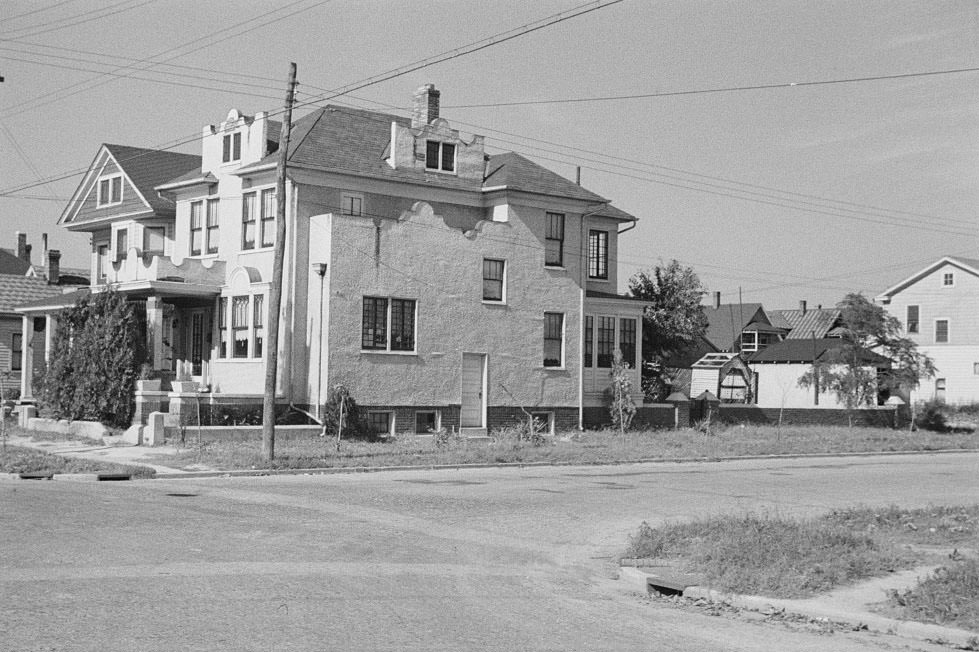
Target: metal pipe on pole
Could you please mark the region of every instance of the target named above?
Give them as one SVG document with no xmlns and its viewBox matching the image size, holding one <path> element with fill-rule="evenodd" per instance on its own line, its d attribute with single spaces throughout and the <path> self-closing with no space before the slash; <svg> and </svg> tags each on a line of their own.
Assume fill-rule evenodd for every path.
<svg viewBox="0 0 979 652">
<path fill-rule="evenodd" d="M 296 81 L 296 65 L 293 61 L 290 65 L 287 90 L 279 143 L 276 191 L 276 233 L 272 276 L 270 286 L 270 294 L 268 340 L 264 351 L 266 367 L 263 408 L 263 431 L 262 450 L 263 456 L 270 464 L 274 458 L 275 422 L 275 404 L 278 364 L 279 332 L 281 319 L 282 287 L 285 248 L 287 212 L 286 191 L 286 172 Z"/>
</svg>

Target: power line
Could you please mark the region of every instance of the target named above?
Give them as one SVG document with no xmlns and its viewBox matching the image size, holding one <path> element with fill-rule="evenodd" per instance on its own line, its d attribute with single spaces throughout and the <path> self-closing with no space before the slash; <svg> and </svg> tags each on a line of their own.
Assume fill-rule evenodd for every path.
<svg viewBox="0 0 979 652">
<path fill-rule="evenodd" d="M 447 105 L 445 109 L 494 108 L 516 106 L 600 102 L 630 100 L 677 96 L 793 88 L 855 83 L 969 73 L 979 72 L 979 67 L 950 69 L 835 79 L 797 82 L 787 82 L 738 86 L 695 89 L 634 94 L 553 99 Z"/>
<path fill-rule="evenodd" d="M 157 1 L 158 0 L 143 0 L 130 6 L 119 9 L 114 9 L 130 2 L 132 0 L 121 0 L 123 1 L 95 10 L 91 10 L 66 18 L 53 20 L 42 24 L 0 32 L 0 40 L 7 38 L 9 34 L 32 29 L 37 30 L 26 34 L 22 34 L 21 37 L 31 37 L 105 18 L 109 16 L 135 9 Z M 45 27 L 49 25 L 53 25 L 46 29 L 36 29 Z M 66 23 L 60 26 L 55 23 Z"/>
<path fill-rule="evenodd" d="M 4 17 L 4 20 L 8 22 L 17 19 L 30 15 L 32 15 L 53 9 L 71 3 L 79 1 L 80 0 L 62 0 L 53 4 L 11 16 Z"/>
</svg>

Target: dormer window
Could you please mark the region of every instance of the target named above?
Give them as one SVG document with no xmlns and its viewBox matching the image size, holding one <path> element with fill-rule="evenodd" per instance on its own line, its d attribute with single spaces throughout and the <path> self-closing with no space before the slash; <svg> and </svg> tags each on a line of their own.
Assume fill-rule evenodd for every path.
<svg viewBox="0 0 979 652">
<path fill-rule="evenodd" d="M 110 177 L 99 179 L 97 198 L 97 206 L 101 207 L 114 205 L 122 203 L 122 175 L 118 175 Z"/>
<path fill-rule="evenodd" d="M 455 172 L 455 154 L 456 148 L 454 144 L 437 141 L 429 140 L 426 143 L 426 169 L 447 172 Z"/>
<path fill-rule="evenodd" d="M 236 133 L 223 135 L 222 162 L 226 163 L 240 160 L 241 156 L 241 132 L 234 132 Z"/>
</svg>

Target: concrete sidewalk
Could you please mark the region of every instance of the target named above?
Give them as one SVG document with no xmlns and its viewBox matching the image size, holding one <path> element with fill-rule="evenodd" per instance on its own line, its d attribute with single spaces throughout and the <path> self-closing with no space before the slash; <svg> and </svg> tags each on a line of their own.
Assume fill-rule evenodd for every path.
<svg viewBox="0 0 979 652">
<path fill-rule="evenodd" d="M 8 435 L 7 441 L 9 445 L 35 449 L 49 454 L 130 465 L 139 465 L 154 469 L 158 475 L 179 475 L 189 472 L 182 469 L 156 464 L 151 461 L 158 456 L 178 453 L 178 449 L 172 446 L 147 447 L 127 444 L 120 442 L 109 445 L 95 441 L 69 440 L 56 441 L 44 440 L 34 440 L 29 437 L 17 435 Z"/>
<path fill-rule="evenodd" d="M 653 585 L 666 587 L 668 591 L 674 587 L 682 587 L 682 596 L 691 600 L 703 600 L 709 603 L 719 603 L 768 615 L 796 614 L 810 618 L 846 625 L 853 629 L 865 629 L 884 634 L 889 634 L 924 642 L 939 643 L 962 649 L 974 649 L 979 637 L 979 633 L 946 626 L 895 619 L 874 611 L 874 606 L 885 602 L 891 590 L 901 591 L 911 588 L 940 566 L 930 565 L 893 573 L 885 577 L 873 579 L 807 599 L 783 599 L 724 593 L 701 586 L 685 586 L 684 577 L 659 572 L 653 568 L 620 567 L 620 578 L 644 592 L 655 592 Z"/>
</svg>

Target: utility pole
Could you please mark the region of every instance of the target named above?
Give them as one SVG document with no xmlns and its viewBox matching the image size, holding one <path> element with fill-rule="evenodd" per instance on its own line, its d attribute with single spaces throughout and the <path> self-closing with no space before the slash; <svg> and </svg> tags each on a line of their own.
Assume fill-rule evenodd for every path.
<svg viewBox="0 0 979 652">
<path fill-rule="evenodd" d="M 275 419 L 275 405 L 278 363 L 279 331 L 281 318 L 282 286 L 286 233 L 287 206 L 286 197 L 286 171 L 296 80 L 296 65 L 293 61 L 290 65 L 286 98 L 279 142 L 276 193 L 276 233 L 272 277 L 270 285 L 270 297 L 268 335 L 268 340 L 265 348 L 266 370 L 263 407 L 263 431 L 262 454 L 269 463 L 274 459 Z"/>
</svg>

